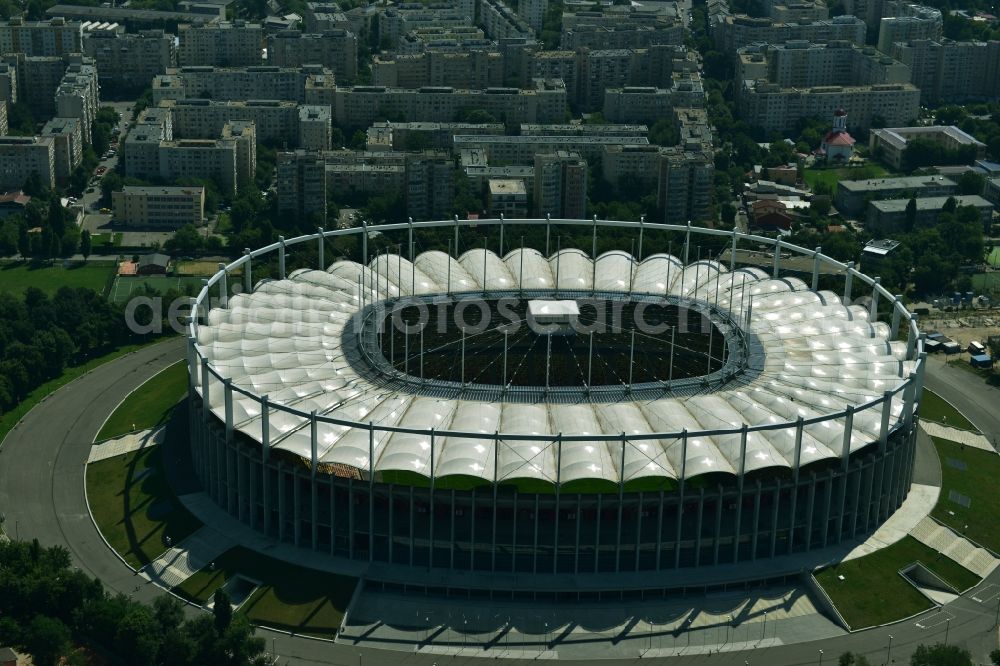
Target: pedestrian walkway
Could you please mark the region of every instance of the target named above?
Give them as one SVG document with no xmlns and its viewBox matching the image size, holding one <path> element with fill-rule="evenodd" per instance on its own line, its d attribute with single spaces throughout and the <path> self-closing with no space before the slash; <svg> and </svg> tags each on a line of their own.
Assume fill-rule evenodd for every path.
<svg viewBox="0 0 1000 666">
<path fill-rule="evenodd" d="M 489 657 L 540 658 L 554 653 L 559 659 L 629 658 L 711 653 L 783 644 L 841 635 L 845 632 L 821 614 L 803 589 L 787 586 L 772 588 L 676 597 L 653 600 L 559 603 L 538 601 L 524 603 L 452 598 L 445 605 L 428 599 L 363 588 L 350 608 L 337 642 L 353 645 L 440 654 Z"/>
<path fill-rule="evenodd" d="M 895 512 L 868 538 L 844 557 L 845 561 L 864 556 L 896 543 L 907 535 L 923 520 L 930 514 L 938 500 L 940 493 L 940 487 L 913 483 L 902 506 Z"/>
<path fill-rule="evenodd" d="M 986 550 L 977 546 L 951 529 L 927 517 L 922 520 L 911 533 L 914 538 L 948 557 L 983 578 L 990 574 L 997 567 L 1000 562 Z"/>
<path fill-rule="evenodd" d="M 142 575 L 168 589 L 175 587 L 183 582 L 200 570 L 205 568 L 220 555 L 237 544 L 216 530 L 208 527 L 203 527 L 180 543 L 168 549 L 165 553 L 142 569 Z"/>
<path fill-rule="evenodd" d="M 88 459 L 88 464 L 121 455 L 127 454 L 145 447 L 162 443 L 165 436 L 165 425 L 156 428 L 137 431 L 117 438 L 107 440 L 92 446 Z"/>
<path fill-rule="evenodd" d="M 984 435 L 971 431 L 951 427 L 923 420 L 921 426 L 929 436 L 957 442 L 964 445 L 991 452 L 996 452 L 993 446 L 990 442 Z"/>
</svg>

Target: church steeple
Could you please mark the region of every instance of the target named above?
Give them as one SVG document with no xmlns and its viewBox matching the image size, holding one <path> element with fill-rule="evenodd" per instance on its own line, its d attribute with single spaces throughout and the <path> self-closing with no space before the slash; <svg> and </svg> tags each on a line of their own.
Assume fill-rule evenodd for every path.
<svg viewBox="0 0 1000 666">
<path fill-rule="evenodd" d="M 846 125 L 847 113 L 843 108 L 839 108 L 834 112 L 834 116 L 832 129 L 833 133 L 846 132 Z"/>
</svg>

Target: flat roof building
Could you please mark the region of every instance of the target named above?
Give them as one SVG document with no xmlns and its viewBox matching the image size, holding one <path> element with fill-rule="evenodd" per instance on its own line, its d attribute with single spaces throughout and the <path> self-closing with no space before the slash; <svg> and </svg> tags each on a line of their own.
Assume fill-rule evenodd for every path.
<svg viewBox="0 0 1000 666">
<path fill-rule="evenodd" d="M 834 203 L 840 213 L 847 216 L 858 216 L 864 213 L 867 203 L 872 200 L 901 198 L 905 195 L 919 198 L 928 197 L 945 197 L 957 193 L 957 184 L 952 180 L 943 176 L 929 175 L 891 178 L 876 178 L 860 180 L 840 180 L 837 185 Z"/>
<path fill-rule="evenodd" d="M 55 186 L 55 140 L 50 137 L 20 137 L 6 136 L 0 138 L 0 189 L 6 190 L 21 189 L 31 174 L 37 174 L 43 186 L 51 188 Z"/>
<path fill-rule="evenodd" d="M 129 186 L 125 186 L 123 190 L 112 192 L 114 219 L 131 226 L 148 227 L 168 227 L 175 228 L 188 224 L 200 225 L 204 218 L 204 187 L 196 187 Z"/>
<path fill-rule="evenodd" d="M 977 195 L 958 195 L 953 197 L 930 197 L 913 199 L 916 203 L 916 211 L 913 223 L 914 227 L 928 227 L 937 224 L 943 208 L 949 198 L 954 198 L 958 206 L 973 206 L 980 215 L 984 230 L 989 228 L 992 218 L 994 207 L 991 202 Z M 906 226 L 906 209 L 911 199 L 892 199 L 869 202 L 865 227 L 870 231 L 881 234 L 894 233 L 904 230 Z"/>
<path fill-rule="evenodd" d="M 970 154 L 969 164 L 985 156 L 986 145 L 955 126 L 934 126 L 894 127 L 874 129 L 870 132 L 869 146 L 871 154 L 877 159 L 898 170 L 903 164 L 904 152 L 909 141 L 916 139 L 927 140 L 944 149 L 955 151 L 966 148 Z"/>
</svg>

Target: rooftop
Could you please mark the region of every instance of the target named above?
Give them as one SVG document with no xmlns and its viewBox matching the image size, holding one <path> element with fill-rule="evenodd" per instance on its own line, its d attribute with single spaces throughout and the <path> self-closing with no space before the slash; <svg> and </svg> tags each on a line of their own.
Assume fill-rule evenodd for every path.
<svg viewBox="0 0 1000 666">
<path fill-rule="evenodd" d="M 959 206 L 973 206 L 977 208 L 993 208 L 992 203 L 978 195 L 958 195 L 953 197 L 944 196 L 915 198 L 917 210 L 940 210 L 949 198 L 954 198 Z M 910 199 L 901 198 L 876 201 L 872 201 L 870 205 L 874 207 L 881 212 L 885 213 L 904 212 Z"/>
</svg>

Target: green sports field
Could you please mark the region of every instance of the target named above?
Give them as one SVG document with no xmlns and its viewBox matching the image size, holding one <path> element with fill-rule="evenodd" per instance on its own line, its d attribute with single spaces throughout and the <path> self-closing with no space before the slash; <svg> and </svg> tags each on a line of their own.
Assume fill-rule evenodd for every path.
<svg viewBox="0 0 1000 666">
<path fill-rule="evenodd" d="M 147 294 L 149 289 L 157 294 L 161 294 L 172 288 L 183 291 L 190 286 L 192 296 L 197 294 L 203 286 L 203 278 L 197 277 L 180 277 L 150 276 L 148 277 L 120 277 L 116 278 L 109 297 L 114 303 L 125 303 L 132 297 Z"/>
<path fill-rule="evenodd" d="M 115 270 L 115 264 L 103 262 L 68 263 L 66 267 L 60 262 L 53 264 L 25 262 L 0 262 L 0 292 L 10 292 L 19 297 L 28 287 L 35 287 L 49 294 L 53 294 L 60 288 L 64 286 L 88 288 L 101 293 Z"/>
<path fill-rule="evenodd" d="M 990 254 L 988 258 L 988 262 L 991 266 L 1000 268 L 1000 246 L 993 246 Z"/>
</svg>

